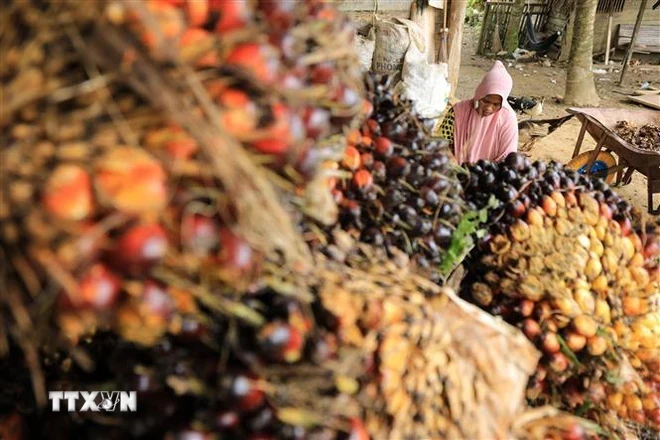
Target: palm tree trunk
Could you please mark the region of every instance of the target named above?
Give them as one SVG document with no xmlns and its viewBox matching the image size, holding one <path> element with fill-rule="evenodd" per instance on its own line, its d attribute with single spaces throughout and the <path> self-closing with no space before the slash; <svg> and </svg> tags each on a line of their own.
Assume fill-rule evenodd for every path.
<svg viewBox="0 0 660 440">
<path fill-rule="evenodd" d="M 594 23 L 598 0 L 580 0 L 577 4 L 576 9 L 574 31 L 567 74 L 566 88 L 564 102 L 569 105 L 588 106 L 597 106 L 600 101 L 596 91 L 592 69 L 593 47 L 593 37 Z"/>
</svg>

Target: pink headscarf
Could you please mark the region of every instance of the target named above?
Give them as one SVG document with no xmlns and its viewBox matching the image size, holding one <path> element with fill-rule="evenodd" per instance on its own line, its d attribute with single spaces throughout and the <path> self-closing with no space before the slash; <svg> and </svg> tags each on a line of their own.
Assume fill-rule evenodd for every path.
<svg viewBox="0 0 660 440">
<path fill-rule="evenodd" d="M 497 60 L 477 88 L 473 99 L 461 101 L 454 106 L 455 121 L 454 130 L 454 149 L 456 158 L 459 164 L 467 162 L 472 163 L 480 159 L 499 161 L 505 158 L 509 153 L 517 151 L 518 141 L 518 134 L 517 119 L 515 113 L 508 104 L 507 99 L 512 89 L 512 79 L 501 62 Z M 474 107 L 474 103 L 490 94 L 500 95 L 502 99 L 502 108 L 491 116 L 482 117 Z"/>
</svg>

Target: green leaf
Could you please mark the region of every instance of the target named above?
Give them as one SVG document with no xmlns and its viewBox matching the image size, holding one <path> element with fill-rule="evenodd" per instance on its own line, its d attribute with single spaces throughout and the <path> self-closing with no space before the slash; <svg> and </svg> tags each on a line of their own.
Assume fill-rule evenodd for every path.
<svg viewBox="0 0 660 440">
<path fill-rule="evenodd" d="M 573 351 L 569 348 L 564 339 L 561 335 L 557 334 L 557 335 L 562 353 L 568 357 L 574 365 L 581 365 L 580 361 L 578 359 Z"/>
</svg>

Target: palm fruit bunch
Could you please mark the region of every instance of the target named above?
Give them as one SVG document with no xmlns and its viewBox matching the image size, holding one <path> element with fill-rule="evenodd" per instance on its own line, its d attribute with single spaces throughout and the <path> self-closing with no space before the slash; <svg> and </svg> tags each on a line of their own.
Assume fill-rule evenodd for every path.
<svg viewBox="0 0 660 440">
<path fill-rule="evenodd" d="M 625 419 L 656 429 L 660 428 L 657 411 L 660 401 L 654 369 L 659 361 L 657 307 L 655 303 L 659 290 L 660 272 L 657 229 L 641 227 L 634 210 L 600 179 L 591 179 L 555 163 L 533 162 L 519 154 L 512 154 L 500 163 L 480 161 L 468 166 L 469 173 L 462 176 L 468 205 L 476 209 L 486 206 L 493 197 L 499 201 L 498 208 L 490 210 L 488 233 L 471 254 L 467 263 L 468 274 L 463 285 L 463 297 L 521 329 L 545 353 L 528 388 L 528 399 L 536 404 L 546 403 L 575 412 L 585 413 L 611 429 Z"/>
<path fill-rule="evenodd" d="M 7 55 L 2 67 L 3 95 L 3 166 L 1 179 L 8 196 L 0 202 L 2 253 L 20 280 L 16 287 L 56 312 L 54 319 L 73 342 L 101 325 L 125 333 L 148 322 L 155 332 L 134 332 L 151 341 L 170 328 L 173 314 L 195 312 L 188 292 L 171 284 L 157 267 L 162 264 L 177 270 L 192 267 L 223 281 L 248 283 L 262 255 L 276 250 L 289 259 L 305 260 L 307 250 L 282 203 L 296 200 L 316 174 L 326 149 L 317 147 L 316 140 L 338 134 L 362 111 L 361 76 L 349 49 L 328 54 L 328 46 L 354 37 L 348 22 L 328 5 L 312 0 L 295 5 L 278 1 L 189 1 L 151 0 L 144 2 L 10 2 L 5 9 L 12 21 L 1 50 Z M 275 176 L 262 165 L 273 165 L 281 176 Z M 68 21 L 62 28 L 53 17 Z"/>
<path fill-rule="evenodd" d="M 366 366 L 358 397 L 365 411 L 365 426 L 373 438 L 509 438 L 512 424 L 524 407 L 524 390 L 526 381 L 538 359 L 538 353 L 521 334 L 461 300 L 448 288 L 442 288 L 416 273 L 416 269 L 402 251 L 393 250 L 394 258 L 387 258 L 387 252 L 381 247 L 360 244 L 352 248 L 348 233 L 338 230 L 329 254 L 342 256 L 336 261 L 319 256 L 317 263 L 326 267 L 327 275 L 322 277 L 318 293 L 327 310 L 327 327 L 336 327 L 341 347 L 358 347 L 359 362 Z M 519 362 L 514 365 L 501 358 L 506 353 L 514 353 Z"/>
<path fill-rule="evenodd" d="M 339 220 L 342 228 L 352 231 L 364 242 L 390 249 L 402 250 L 412 257 L 414 263 L 434 280 L 439 280 L 438 269 L 452 241 L 453 234 L 464 213 L 461 186 L 457 178 L 457 170 L 447 143 L 430 137 L 428 123 L 414 112 L 410 101 L 401 99 L 393 90 L 393 77 L 371 73 L 366 75 L 366 88 L 373 107 L 372 113 L 359 129 L 349 133 L 343 159 L 334 165 L 338 170 L 337 177 L 330 182 L 334 187 L 333 193 L 340 208 Z"/>
<path fill-rule="evenodd" d="M 299 271 L 309 252 L 290 215 L 299 207 L 293 203 L 313 180 L 324 151 L 315 140 L 338 134 L 362 111 L 361 76 L 349 48 L 327 54 L 328 47 L 354 35 L 344 19 L 328 6 L 312 0 L 292 5 L 288 2 L 160 1 L 130 2 L 45 2 L 16 0 L 3 5 L 9 23 L 2 40 L 2 138 L 0 221 L 0 255 L 3 262 L 0 304 L 0 356 L 8 374 L 2 376 L 1 410 L 32 411 L 47 404 L 45 389 L 95 389 L 91 384 L 113 381 L 125 389 L 146 388 L 145 412 L 156 414 L 167 429 L 179 427 L 158 404 L 164 392 L 184 414 L 182 424 L 194 419 L 195 399 L 188 409 L 188 390 L 205 390 L 209 381 L 218 381 L 212 403 L 227 409 L 238 408 L 242 393 L 254 395 L 251 386 L 267 387 L 255 370 L 262 363 L 278 368 L 309 358 L 310 333 L 309 295 L 296 296 L 295 284 L 280 282 L 278 291 L 266 289 L 279 273 Z M 275 435 L 305 423 L 286 413 L 264 429 Z M 150 436 L 154 431 L 137 423 L 134 432 L 122 425 L 120 438 Z M 339 418 L 332 438 L 348 435 L 352 429 L 349 419 Z M 176 376 L 138 375 L 141 359 L 148 366 Z M 96 436 L 100 425 L 91 421 L 79 437 Z M 104 364 L 114 352 L 118 368 Z M 259 409 L 247 406 L 245 421 Z M 242 432 L 259 435 L 261 427 Z M 15 398 L 27 389 L 29 398 Z M 178 356 L 190 359 L 179 366 Z M 61 422 L 73 421 L 65 412 Z M 262 272 L 274 267 L 272 277 Z"/>
</svg>

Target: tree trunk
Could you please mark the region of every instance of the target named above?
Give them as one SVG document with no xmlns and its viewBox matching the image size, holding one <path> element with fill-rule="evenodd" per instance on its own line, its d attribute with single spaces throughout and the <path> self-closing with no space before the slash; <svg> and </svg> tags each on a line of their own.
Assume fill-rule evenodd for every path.
<svg viewBox="0 0 660 440">
<path fill-rule="evenodd" d="M 509 53 L 513 53 L 519 46 L 519 31 L 523 14 L 525 0 L 516 0 L 514 5 L 511 8 L 510 16 L 507 28 L 504 44 L 504 49 Z"/>
<path fill-rule="evenodd" d="M 466 13 L 467 1 L 463 0 L 451 0 L 449 7 L 449 16 L 448 25 L 449 29 L 448 38 L 448 57 L 449 81 L 451 88 L 451 94 L 454 95 L 457 88 L 461 59 L 462 36 Z"/>
<path fill-rule="evenodd" d="M 586 106 L 597 106 L 600 101 L 596 92 L 592 68 L 594 23 L 598 0 L 580 0 L 577 4 L 576 8 L 574 31 L 568 68 L 564 103 L 569 105 Z"/>
</svg>

